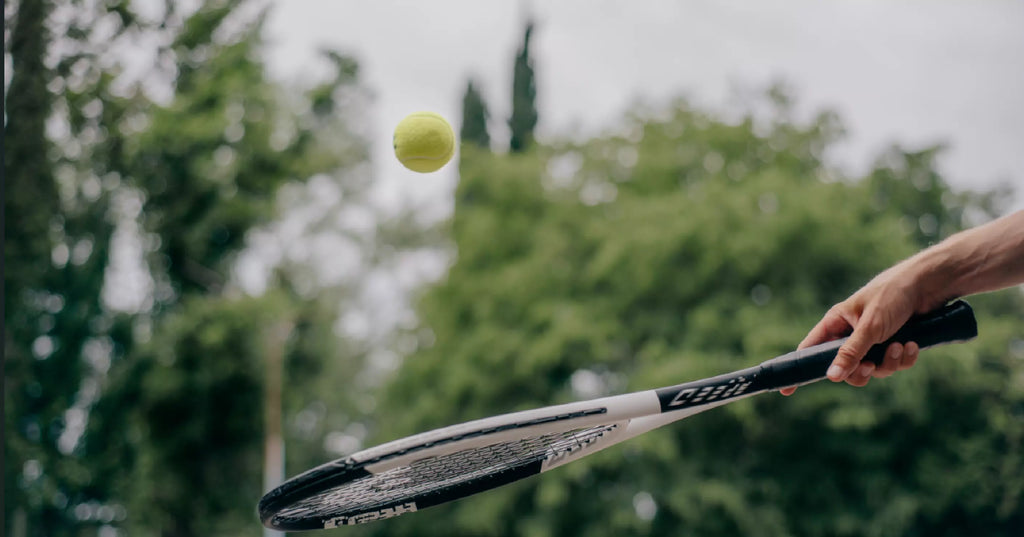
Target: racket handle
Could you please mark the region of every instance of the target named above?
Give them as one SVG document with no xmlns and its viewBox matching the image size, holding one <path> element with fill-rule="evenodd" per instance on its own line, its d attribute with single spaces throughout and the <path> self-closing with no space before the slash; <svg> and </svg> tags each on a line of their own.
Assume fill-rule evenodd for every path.
<svg viewBox="0 0 1024 537">
<path fill-rule="evenodd" d="M 977 325 L 972 308 L 964 301 L 958 300 L 929 313 L 913 317 L 888 340 L 870 348 L 864 359 L 881 366 L 887 347 L 894 342 L 915 342 L 922 349 L 942 344 L 966 341 L 977 337 Z M 847 338 L 843 338 L 803 349 L 769 360 L 761 364 L 762 385 L 774 389 L 804 384 L 822 379 L 838 351 Z"/>
</svg>

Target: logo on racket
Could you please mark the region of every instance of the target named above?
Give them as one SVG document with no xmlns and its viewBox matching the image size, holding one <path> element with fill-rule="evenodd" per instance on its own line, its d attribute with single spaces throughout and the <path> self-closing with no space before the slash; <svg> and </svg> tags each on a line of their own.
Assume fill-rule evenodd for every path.
<svg viewBox="0 0 1024 537">
<path fill-rule="evenodd" d="M 383 509 L 362 513 L 352 516 L 340 516 L 327 520 L 324 524 L 324 529 L 336 528 L 341 526 L 352 525 L 379 520 L 390 518 L 406 513 L 414 512 L 418 509 L 414 501 Z"/>
<path fill-rule="evenodd" d="M 730 398 L 741 395 L 753 384 L 744 377 L 735 377 L 724 383 L 709 384 L 701 386 L 692 386 L 667 394 L 658 393 L 664 409 L 703 404 L 717 400 Z"/>
</svg>

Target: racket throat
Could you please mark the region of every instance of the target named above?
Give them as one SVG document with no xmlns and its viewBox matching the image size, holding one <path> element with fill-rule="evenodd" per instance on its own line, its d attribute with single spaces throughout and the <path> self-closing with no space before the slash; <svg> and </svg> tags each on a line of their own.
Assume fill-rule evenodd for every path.
<svg viewBox="0 0 1024 537">
<path fill-rule="evenodd" d="M 601 430 L 596 433 L 591 428 L 586 435 L 580 435 L 574 443 L 564 446 L 552 446 L 542 461 L 540 472 L 544 472 L 555 468 L 606 448 L 619 442 L 628 428 L 629 420 L 606 425 L 600 426 Z"/>
</svg>

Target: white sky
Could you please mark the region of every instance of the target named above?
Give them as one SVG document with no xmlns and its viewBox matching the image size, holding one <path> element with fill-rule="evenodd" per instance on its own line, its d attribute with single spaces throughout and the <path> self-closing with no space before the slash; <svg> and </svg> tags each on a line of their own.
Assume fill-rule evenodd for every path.
<svg viewBox="0 0 1024 537">
<path fill-rule="evenodd" d="M 375 94 L 372 138 L 380 200 L 389 206 L 399 202 L 430 206 L 441 216 L 451 209 L 454 165 L 428 176 L 405 171 L 391 155 L 391 130 L 406 113 L 427 109 L 446 115 L 457 129 L 466 77 L 473 74 L 481 85 L 492 114 L 492 138 L 507 140 L 512 61 L 521 40 L 525 13 L 532 12 L 538 22 L 533 43 L 538 85 L 539 135 L 598 131 L 610 126 L 638 99 L 660 103 L 680 94 L 717 109 L 728 103 L 736 86 L 761 86 L 780 78 L 792 85 L 801 109 L 836 108 L 851 134 L 837 157 L 844 163 L 867 164 L 888 142 L 899 141 L 914 147 L 946 140 L 951 146 L 942 163 L 952 183 L 960 188 L 983 188 L 1002 182 L 1024 186 L 1024 1 L 901 0 L 774 1 L 556 0 L 529 3 L 493 0 L 371 1 L 339 0 L 285 0 L 276 2 L 269 20 L 269 59 L 274 76 L 300 80 L 320 68 L 315 51 L 325 45 L 354 54 L 361 62 L 364 81 Z M 1024 194 L 1018 194 L 1014 208 L 1024 208 Z"/>
</svg>

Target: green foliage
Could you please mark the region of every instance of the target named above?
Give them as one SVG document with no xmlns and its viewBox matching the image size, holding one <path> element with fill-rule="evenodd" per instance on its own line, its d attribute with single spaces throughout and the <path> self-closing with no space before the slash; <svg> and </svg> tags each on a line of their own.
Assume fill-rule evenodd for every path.
<svg viewBox="0 0 1024 537">
<path fill-rule="evenodd" d="M 489 113 L 483 97 L 474 85 L 473 80 L 469 80 L 463 97 L 462 120 L 460 131 L 460 139 L 463 144 L 473 144 L 481 148 L 488 149 L 490 145 L 490 138 L 487 127 Z"/>
<path fill-rule="evenodd" d="M 114 499 L 127 503 L 126 528 L 138 535 L 204 535 L 258 530 L 253 508 L 263 488 L 262 461 L 265 405 L 283 405 L 285 435 L 298 449 L 290 458 L 292 467 L 307 467 L 326 458 L 322 437 L 339 424 L 320 415 L 296 425 L 293 419 L 313 402 L 344 411 L 348 394 L 323 385 L 314 396 L 290 392 L 282 403 L 264 398 L 269 383 L 310 385 L 309 376 L 339 377 L 338 367 L 352 366 L 331 330 L 337 315 L 337 295 L 324 292 L 324 300 L 304 300 L 286 271 L 274 283 L 281 288 L 265 299 L 237 299 L 229 277 L 249 231 L 270 223 L 277 214 L 277 191 L 322 173 L 344 197 L 362 190 L 364 181 L 343 174 L 366 159 L 366 146 L 344 123 L 349 109 L 335 103 L 357 84 L 357 64 L 337 52 L 326 54 L 336 76 L 302 94 L 269 82 L 259 53 L 262 42 L 262 17 L 227 40 L 215 38 L 238 3 L 219 3 L 202 8 L 188 19 L 171 49 L 178 62 L 178 77 L 173 101 L 150 109 L 147 128 L 134 138 L 125 158 L 133 186 L 144 195 L 140 225 L 157 240 L 147 254 L 157 287 L 157 308 L 144 322 L 152 327 L 152 339 L 114 365 L 83 447 L 94 464 L 110 468 Z M 264 372 L 271 348 L 285 364 L 284 373 Z M 126 439 L 120 443 L 101 443 L 111 437 Z M 112 455 L 123 461 L 119 468 L 110 463 Z"/>
<path fill-rule="evenodd" d="M 62 478 L 54 468 L 59 457 L 54 436 L 48 425 L 59 418 L 77 387 L 75 376 L 58 374 L 69 362 L 67 353 L 60 353 L 55 361 L 33 359 L 32 345 L 37 336 L 37 324 L 44 320 L 56 324 L 47 310 L 51 299 L 47 289 L 52 242 L 50 228 L 60 209 L 52 167 L 44 157 L 53 147 L 45 135 L 45 122 L 51 112 L 53 98 L 45 87 L 50 74 L 43 61 L 50 37 L 44 23 L 53 6 L 42 1 L 20 6 L 11 33 L 10 55 L 17 68 L 5 97 L 4 162 L 4 303 L 5 319 L 4 342 L 4 402 L 5 410 L 4 519 L 10 521 L 15 514 L 15 503 L 24 507 L 17 515 L 36 522 L 53 516 L 55 509 L 49 505 L 48 496 Z M 45 468 L 48 474 L 33 480 L 23 477 L 27 464 L 32 476 L 37 468 Z M 37 381 L 53 373 L 53 383 L 45 385 Z M 53 299 L 53 309 L 60 305 Z"/>
<path fill-rule="evenodd" d="M 524 34 L 522 47 L 518 50 L 514 65 L 512 95 L 512 113 L 508 123 L 511 129 L 510 148 L 511 152 L 523 152 L 533 143 L 533 132 L 538 120 L 538 115 L 536 105 L 536 86 L 533 62 L 529 49 L 530 39 L 534 26 L 532 22 L 527 24 Z"/>
<path fill-rule="evenodd" d="M 313 173 L 336 170 L 344 163 L 366 158 L 364 147 L 328 147 L 320 134 L 341 134 L 323 131 L 332 126 L 330 104 L 338 87 L 350 83 L 354 73 L 341 71 L 336 80 L 312 90 L 306 124 L 288 124 L 295 120 L 279 117 L 285 98 L 282 89 L 267 83 L 262 62 L 258 57 L 261 34 L 260 22 L 252 26 L 240 37 L 226 44 L 214 44 L 212 36 L 227 14 L 222 7 L 199 11 L 189 19 L 174 49 L 180 70 L 174 102 L 153 112 L 150 127 L 141 135 L 131 163 L 133 176 L 147 195 L 143 210 L 145 227 L 163 238 L 151 260 L 168 278 L 176 293 L 215 291 L 223 288 L 232 256 L 242 247 L 246 230 L 269 221 L 274 212 L 274 192 L 284 183 L 307 178 Z M 293 129 L 299 133 L 282 143 L 274 141 L 276 131 Z"/>
<path fill-rule="evenodd" d="M 49 24 L 50 2 L 21 2 L 15 15 L 11 43 L 14 70 L 7 98 L 5 137 L 5 421 L 7 446 L 5 472 L 5 529 L 19 527 L 31 535 L 63 535 L 76 502 L 83 500 L 81 484 L 88 481 L 88 472 L 72 451 L 80 414 L 94 396 L 96 376 L 122 349 L 112 337 L 114 319 L 103 307 L 100 299 L 114 227 L 112 211 L 113 193 L 120 181 L 119 154 L 125 138 L 112 124 L 135 105 L 132 99 L 112 92 L 112 77 L 90 61 L 111 44 L 98 42 L 88 28 L 98 13 L 86 8 L 67 24 L 61 43 L 75 53 L 51 54 L 54 36 Z M 132 18 L 121 16 L 111 39 L 121 35 Z M 59 125 L 52 139 L 47 137 L 46 124 Z"/>
<path fill-rule="evenodd" d="M 985 212 L 977 197 L 953 194 L 934 167 L 933 152 L 907 153 L 893 149 L 866 178 L 842 179 L 820 157 L 842 130 L 834 116 L 826 113 L 805 124 L 794 123 L 782 109 L 771 122 L 749 117 L 733 124 L 679 103 L 659 119 L 629 117 L 618 134 L 576 144 L 562 143 L 512 155 L 465 151 L 451 231 L 458 257 L 446 280 L 430 289 L 419 303 L 425 341 L 435 341 L 408 357 L 384 394 L 379 441 L 491 414 L 605 394 L 655 387 L 730 371 L 791 350 L 822 313 L 879 271 L 934 240 L 960 229 L 963 212 Z M 529 481 L 367 528 L 374 535 L 755 535 L 901 535 L 1008 534 L 1024 520 L 1021 498 L 1024 469 L 1020 464 L 1024 395 L 1019 332 L 1024 306 L 1017 291 L 977 297 L 982 336 L 976 343 L 928 351 L 915 369 L 860 390 L 826 383 L 802 389 L 794 398 L 764 396 L 711 411 Z M 598 380 L 596 388 L 582 389 L 581 376 Z M 647 505 L 648 517 L 638 516 L 634 503 Z"/>
<path fill-rule="evenodd" d="M 52 219 L 57 212 L 59 200 L 51 166 L 43 156 L 49 153 L 51 145 L 45 136 L 45 122 L 51 112 L 53 97 L 45 87 L 51 74 L 43 62 L 50 37 L 44 22 L 52 8 L 48 1 L 24 3 L 18 11 L 11 34 L 10 54 L 18 69 L 12 75 L 9 89 L 5 96 L 4 162 L 5 204 L 6 219 L 19 225 L 5 227 L 4 261 L 20 259 L 21 263 L 5 263 L 5 279 L 25 284 L 39 278 L 49 268 L 50 248 L 48 238 Z M 17 293 L 9 285 L 4 296 L 6 312 L 15 311 Z"/>
<path fill-rule="evenodd" d="M 107 524 L 140 535 L 209 535 L 259 531 L 253 508 L 263 488 L 262 459 L 266 352 L 273 347 L 283 353 L 285 385 L 304 385 L 309 391 L 287 391 L 282 406 L 290 474 L 330 457 L 324 437 L 350 424 L 363 389 L 339 390 L 349 372 L 361 370 L 366 349 L 359 343 L 341 343 L 334 331 L 340 302 L 349 299 L 345 289 L 317 290 L 307 276 L 285 265 L 263 299 L 243 298 L 230 276 L 248 235 L 291 208 L 277 198 L 283 185 L 297 191 L 313 175 L 331 186 L 348 203 L 357 203 L 368 182 L 359 169 L 368 156 L 365 142 L 350 127 L 349 117 L 361 97 L 356 61 L 335 51 L 324 54 L 336 75 L 307 90 L 269 82 L 260 57 L 263 15 L 247 26 L 238 15 L 245 2 L 208 2 L 176 25 L 175 3 L 167 3 L 169 24 L 155 27 L 137 19 L 126 1 L 77 6 L 52 70 L 41 61 L 50 41 L 47 3 L 23 2 L 18 8 L 12 84 L 5 137 L 8 224 L 5 228 L 5 412 L 7 455 L 5 470 L 5 534 L 21 537 L 94 534 Z M 136 89 L 116 84 L 120 69 L 91 29 L 115 20 L 114 37 L 139 33 L 171 44 L 159 53 L 173 65 L 174 85 L 172 99 L 158 104 Z M 122 285 L 108 267 L 116 226 L 127 224 L 121 231 L 138 239 L 155 289 L 138 312 L 112 311 L 102 292 Z M 43 127 L 49 121 L 62 127 L 48 140 Z M 321 226 L 338 228 L 336 217 Z M 271 342 L 268 334 L 285 334 Z"/>
<path fill-rule="evenodd" d="M 87 442 L 102 446 L 82 446 L 86 451 L 96 450 L 120 460 L 108 462 L 131 470 L 117 472 L 116 496 L 126 503 L 128 515 L 126 529 L 133 535 L 208 535 L 236 531 L 241 527 L 253 527 L 251 499 L 259 495 L 262 484 L 259 469 L 262 455 L 262 412 L 263 363 L 269 329 L 282 307 L 280 300 L 199 298 L 187 300 L 178 311 L 166 317 L 151 340 L 133 353 L 131 360 L 113 371 L 108 388 L 95 410 L 97 417 L 117 418 L 117 426 L 99 418 Z"/>
</svg>

